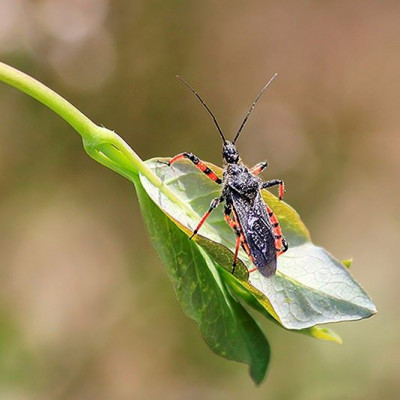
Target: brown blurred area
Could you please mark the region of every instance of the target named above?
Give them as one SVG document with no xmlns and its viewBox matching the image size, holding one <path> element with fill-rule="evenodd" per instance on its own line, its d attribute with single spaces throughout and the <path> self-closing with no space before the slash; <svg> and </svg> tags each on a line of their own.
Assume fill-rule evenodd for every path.
<svg viewBox="0 0 400 400">
<path fill-rule="evenodd" d="M 339 259 L 354 258 L 352 273 L 374 298 L 379 314 L 370 320 L 333 326 L 345 340 L 341 346 L 286 332 L 259 318 L 270 341 L 273 354 L 266 383 L 255 389 L 244 366 L 215 357 L 208 349 L 194 323 L 183 315 L 168 278 L 147 239 L 132 184 L 92 161 L 85 155 L 78 135 L 65 122 L 37 102 L 10 87 L 0 84 L 0 399 L 8 399 L 238 399 L 394 399 L 400 396 L 398 285 L 400 280 L 399 256 L 400 102 L 400 3 L 395 1 L 308 1 L 203 2 L 103 0 L 0 0 L 0 59 L 28 73 L 63 95 L 97 123 L 117 131 L 144 158 L 171 156 L 188 149 L 207 161 L 221 164 L 221 144 L 209 117 L 188 91 L 174 79 L 177 72 L 191 82 L 214 111 L 225 131 L 233 135 L 256 94 L 275 71 L 279 74 L 255 110 L 238 145 L 245 162 L 253 164 L 266 158 L 271 165 L 265 176 L 286 180 L 286 200 L 300 212 L 316 243 L 325 247 Z"/>
</svg>

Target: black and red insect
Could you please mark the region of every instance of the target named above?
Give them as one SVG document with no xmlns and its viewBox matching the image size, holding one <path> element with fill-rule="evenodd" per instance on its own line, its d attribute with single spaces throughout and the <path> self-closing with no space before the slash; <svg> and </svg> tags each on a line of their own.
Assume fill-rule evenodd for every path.
<svg viewBox="0 0 400 400">
<path fill-rule="evenodd" d="M 269 277 L 275 273 L 277 266 L 277 257 L 288 249 L 288 243 L 282 235 L 281 228 L 277 219 L 270 207 L 265 203 L 261 195 L 261 190 L 279 185 L 279 199 L 283 199 L 284 183 L 280 178 L 264 182 L 257 176 L 268 166 L 268 162 L 262 162 L 249 169 L 242 163 L 235 144 L 258 100 L 275 77 L 276 73 L 267 83 L 258 95 L 247 113 L 232 142 L 226 139 L 215 117 L 198 93 L 181 77 L 177 76 L 194 94 L 206 109 L 211 116 L 223 141 L 222 153 L 224 162 L 224 170 L 222 180 L 204 163 L 192 153 L 188 152 L 180 153 L 165 163 L 170 166 L 179 160 L 187 158 L 199 169 L 217 184 L 222 185 L 222 195 L 213 199 L 208 210 L 201 219 L 190 238 L 194 237 L 210 214 L 220 203 L 225 202 L 224 216 L 226 221 L 236 234 L 237 238 L 232 271 L 234 273 L 240 245 L 256 267 L 248 272 L 258 269 L 262 275 Z"/>
</svg>

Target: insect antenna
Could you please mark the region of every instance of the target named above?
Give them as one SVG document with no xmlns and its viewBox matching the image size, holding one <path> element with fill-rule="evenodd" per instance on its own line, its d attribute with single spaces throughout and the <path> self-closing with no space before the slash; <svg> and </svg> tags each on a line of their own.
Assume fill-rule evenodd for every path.
<svg viewBox="0 0 400 400">
<path fill-rule="evenodd" d="M 200 96 L 183 78 L 178 75 L 175 76 L 188 87 L 198 99 L 208 112 L 211 116 L 215 124 L 222 139 L 225 144 L 226 140 L 222 131 L 218 123 L 216 118 L 210 109 L 203 100 Z"/>
<path fill-rule="evenodd" d="M 265 85 L 256 98 L 251 106 L 244 119 L 236 134 L 232 143 L 235 144 L 235 143 L 244 127 L 251 113 L 255 107 L 256 104 L 269 85 L 270 85 L 277 75 L 277 73 L 276 72 Z"/>
</svg>

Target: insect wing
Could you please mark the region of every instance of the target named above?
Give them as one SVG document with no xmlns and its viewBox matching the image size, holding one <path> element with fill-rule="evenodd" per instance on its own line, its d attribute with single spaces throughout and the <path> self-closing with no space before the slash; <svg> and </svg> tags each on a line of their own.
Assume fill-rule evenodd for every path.
<svg viewBox="0 0 400 400">
<path fill-rule="evenodd" d="M 260 193 L 257 193 L 256 197 L 253 202 L 244 196 L 232 191 L 231 197 L 235 214 L 248 246 L 255 265 L 262 275 L 268 277 L 273 275 L 276 271 L 277 261 L 275 246 L 275 240 L 272 228 L 266 209 L 266 205 L 261 197 Z"/>
</svg>

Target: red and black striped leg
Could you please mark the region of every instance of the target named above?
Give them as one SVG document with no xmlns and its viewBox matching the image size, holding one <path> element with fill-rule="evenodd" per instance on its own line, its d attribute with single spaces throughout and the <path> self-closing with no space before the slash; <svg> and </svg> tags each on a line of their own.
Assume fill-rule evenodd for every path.
<svg viewBox="0 0 400 400">
<path fill-rule="evenodd" d="M 241 233 L 239 225 L 235 220 L 230 217 L 231 212 L 231 208 L 229 206 L 225 206 L 224 215 L 224 217 L 229 226 L 233 229 L 237 237 L 236 246 L 234 256 L 231 273 L 234 274 L 237 262 L 238 254 L 239 249 L 242 242 L 241 237 Z"/>
<path fill-rule="evenodd" d="M 287 251 L 288 247 L 288 244 L 286 240 L 282 235 L 282 231 L 279 223 L 275 215 L 269 206 L 267 204 L 267 210 L 270 222 L 272 227 L 272 231 L 274 235 L 275 241 L 275 245 L 276 255 L 277 257 Z"/>
<path fill-rule="evenodd" d="M 198 232 L 200 228 L 211 213 L 224 199 L 224 198 L 222 195 L 221 197 L 213 199 L 210 205 L 209 209 L 204 215 L 195 229 L 190 237 L 191 240 Z"/>
<path fill-rule="evenodd" d="M 237 236 L 237 239 L 234 259 L 233 263 L 232 274 L 234 274 L 237 261 L 238 253 L 240 245 L 241 245 L 243 249 L 254 264 L 254 260 L 247 242 L 241 229 L 239 223 L 238 225 L 237 218 L 234 211 L 234 219 L 231 219 L 230 214 L 231 211 L 229 207 L 225 207 L 225 219 L 229 225 L 235 232 Z M 258 268 L 253 269 L 248 271 L 252 272 Z"/>
<path fill-rule="evenodd" d="M 243 233 L 241 231 L 240 235 L 239 239 L 240 239 L 242 247 L 245 252 L 252 262 L 254 265 L 254 259 L 251 253 L 248 243 L 247 243 Z M 250 273 L 251 273 L 257 270 L 257 267 L 247 271 Z"/>
<path fill-rule="evenodd" d="M 238 224 L 235 220 L 230 217 L 231 211 L 231 210 L 230 206 L 226 205 L 225 207 L 224 214 L 225 221 L 227 222 L 230 227 L 234 230 L 236 235 L 240 235 L 240 229 Z"/>
<path fill-rule="evenodd" d="M 285 238 L 283 236 L 282 239 L 282 246 L 280 250 L 277 254 L 277 256 L 278 256 L 284 253 L 288 250 L 288 244 Z"/>
<path fill-rule="evenodd" d="M 267 168 L 268 164 L 269 163 L 265 161 L 257 164 L 253 167 L 250 170 L 251 173 L 255 175 L 259 175 L 263 170 Z"/>
<path fill-rule="evenodd" d="M 196 167 L 204 173 L 212 180 L 218 184 L 222 184 L 222 180 L 204 163 L 196 156 L 192 153 L 185 152 L 177 155 L 171 159 L 167 162 L 159 161 L 161 163 L 168 164 L 166 165 L 170 166 L 177 161 L 185 158 L 189 159 L 192 163 L 196 165 Z"/>
<path fill-rule="evenodd" d="M 267 181 L 262 184 L 261 188 L 264 189 L 274 186 L 279 185 L 279 199 L 281 200 L 283 199 L 283 195 L 285 191 L 285 186 L 283 181 L 279 179 L 277 179 L 273 180 Z"/>
</svg>

